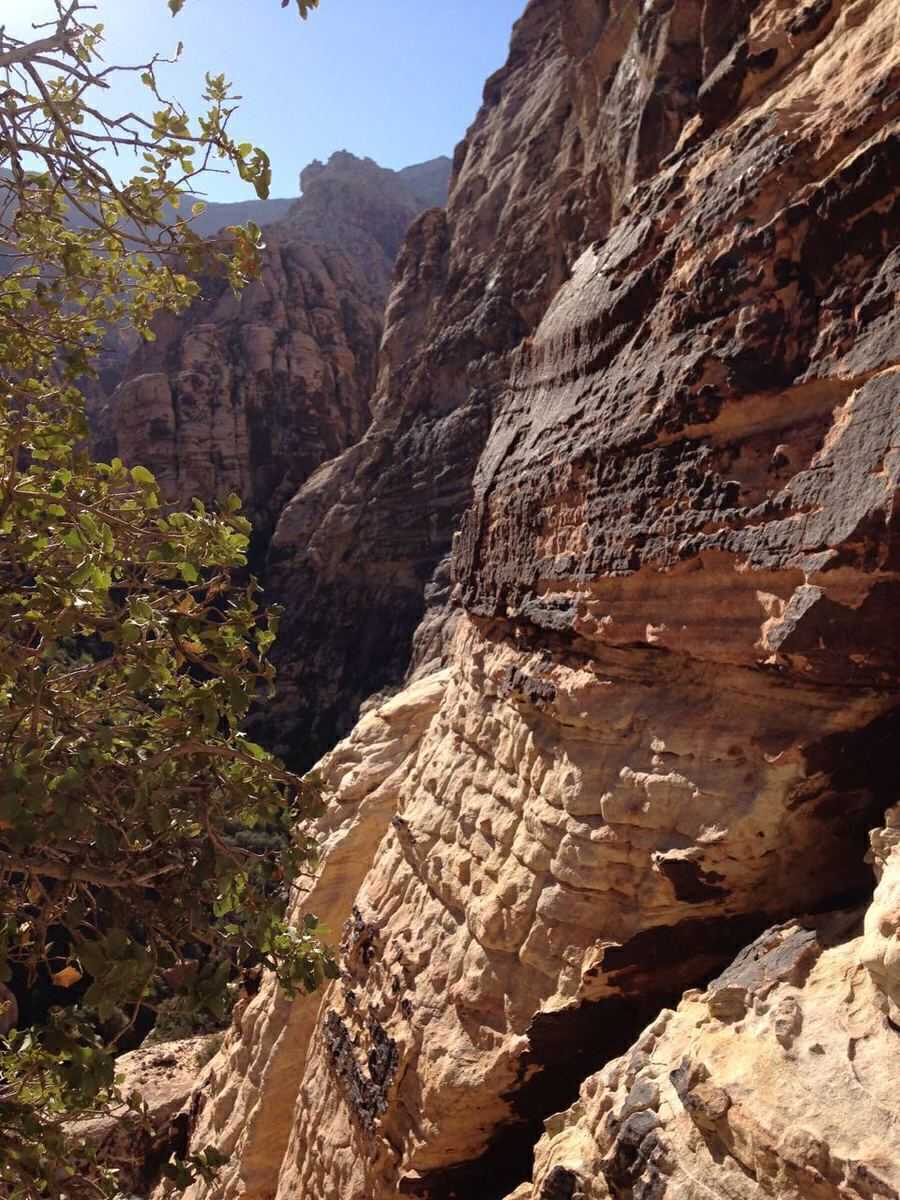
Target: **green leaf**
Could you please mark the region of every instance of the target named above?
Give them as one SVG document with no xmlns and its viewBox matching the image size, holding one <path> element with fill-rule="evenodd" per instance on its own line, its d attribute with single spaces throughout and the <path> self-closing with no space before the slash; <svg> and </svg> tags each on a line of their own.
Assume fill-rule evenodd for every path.
<svg viewBox="0 0 900 1200">
<path fill-rule="evenodd" d="M 274 634 L 254 584 L 228 573 L 245 565 L 251 529 L 237 494 L 214 506 L 206 495 L 185 514 L 169 510 L 150 467 L 93 461 L 80 383 L 100 374 L 105 340 L 153 340 L 157 315 L 182 313 L 214 270 L 239 290 L 261 267 L 262 232 L 253 224 L 208 247 L 184 221 L 167 224 L 181 196 L 196 215 L 204 204 L 176 183 L 222 151 L 261 197 L 269 193 L 272 169 L 265 152 L 226 133 L 237 99 L 224 75 L 207 76 L 208 110 L 195 126 L 177 104 L 161 101 L 127 185 L 77 167 L 79 138 L 108 134 L 102 95 L 83 90 L 79 63 L 97 62 L 100 30 L 73 19 L 71 41 L 56 67 L 34 60 L 35 74 L 49 84 L 53 109 L 38 94 L 0 102 L 15 118 L 3 153 L 31 164 L 24 182 L 7 179 L 10 204 L 0 207 L 0 240 L 16 247 L 15 269 L 0 275 L 0 377 L 15 388 L 16 403 L 0 404 L 0 456 L 8 475 L 0 527 L 0 560 L 8 577 L 0 595 L 0 838 L 9 854 L 27 854 L 67 878 L 41 888 L 29 871 L 6 872 L 0 916 L 0 978 L 41 978 L 78 966 L 86 980 L 57 1009 L 26 1014 L 24 1035 L 0 1038 L 0 1090 L 17 1098 L 3 1107 L 0 1192 L 12 1152 L 15 1200 L 54 1195 L 80 1159 L 69 1136 L 87 1109 L 102 1111 L 113 1065 L 98 1029 L 111 1037 L 136 1004 L 165 1008 L 168 970 L 193 960 L 197 976 L 178 998 L 180 1020 L 190 1021 L 202 1009 L 224 1018 L 236 961 L 263 961 L 289 992 L 319 986 L 333 962 L 313 929 L 294 930 L 283 921 L 291 882 L 314 858 L 315 846 L 292 829 L 321 808 L 318 789 L 282 771 L 262 746 L 240 737 L 241 722 L 275 677 L 264 655 Z M 189 1159 L 187 1178 L 204 1177 L 219 1161 L 212 1148 Z M 103 228 L 72 219 L 75 206 L 102 219 Z M 88 142 L 85 162 L 104 152 L 98 142 Z M 152 89 L 154 67 L 134 71 Z M 232 914 L 224 928 L 213 909 Z M 186 0 L 167 0 L 174 16 Z"/>
</svg>

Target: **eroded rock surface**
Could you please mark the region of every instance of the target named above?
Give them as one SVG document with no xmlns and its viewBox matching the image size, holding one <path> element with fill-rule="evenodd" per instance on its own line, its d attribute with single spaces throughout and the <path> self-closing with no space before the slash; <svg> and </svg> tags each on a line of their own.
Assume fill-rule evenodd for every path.
<svg viewBox="0 0 900 1200">
<path fill-rule="evenodd" d="M 289 1001 L 270 977 L 237 1019 L 195 1099 L 194 1140 L 199 1145 L 214 1144 L 231 1159 L 214 1194 L 225 1197 L 272 1196 L 291 1133 L 303 1065 L 323 999 L 320 994 Z M 309 910 L 338 938 L 345 921 L 354 922 L 354 903 L 359 887 L 395 812 L 397 791 L 412 769 L 418 745 L 442 697 L 447 678 L 439 672 L 372 711 L 360 721 L 349 738 L 340 744 L 318 765 L 318 775 L 333 797 L 320 823 L 321 861 L 317 874 L 297 896 L 294 911 L 298 920 Z"/>
<path fill-rule="evenodd" d="M 269 570 L 277 595 L 302 594 L 307 601 L 286 611 L 279 668 L 281 698 L 272 721 L 286 744 L 322 750 L 349 728 L 363 699 L 375 689 L 401 682 L 408 667 L 414 631 L 427 607 L 438 617 L 417 648 L 420 657 L 438 659 L 446 647 L 444 621 L 449 593 L 446 560 L 463 511 L 471 500 L 471 481 L 509 371 L 508 354 L 533 330 L 584 244 L 607 231 L 609 205 L 596 197 L 568 83 L 570 63 L 561 39 L 558 3 L 531 4 L 514 32 L 510 61 L 485 84 L 485 104 L 455 156 L 454 180 L 446 213 L 426 212 L 411 229 L 396 265 L 396 282 L 388 304 L 371 423 L 363 439 L 315 473 L 283 512 L 273 540 Z"/>
<path fill-rule="evenodd" d="M 751 1199 L 759 1196 L 891 1198 L 900 1194 L 900 1161 L 894 1132 L 900 1112 L 900 1033 L 884 1011 L 883 972 L 873 968 L 873 931 L 889 909 L 894 913 L 888 939 L 897 944 L 896 893 L 900 863 L 894 851 L 865 918 L 866 936 L 859 937 L 860 913 L 838 913 L 770 929 L 704 992 L 689 992 L 676 1011 L 664 1009 L 628 1052 L 587 1080 L 573 1109 L 552 1118 L 536 1150 L 534 1180 L 514 1192 L 515 1200 L 542 1200 L 564 1194 L 568 1200 L 607 1200 L 611 1197 L 692 1198 L 702 1194 Z"/>
<path fill-rule="evenodd" d="M 864 937 L 860 951 L 860 959 L 867 969 L 881 999 L 881 1008 L 895 1028 L 900 1029 L 900 806 L 896 806 L 887 813 L 888 825 L 873 836 L 873 860 L 879 882 L 872 902 L 866 914 Z"/>
<path fill-rule="evenodd" d="M 388 311 L 371 425 L 362 439 L 313 474 L 280 516 L 269 561 L 273 586 L 308 598 L 285 622 L 287 666 L 279 714 L 315 741 L 346 722 L 367 689 L 402 675 L 415 644 L 414 688 L 434 686 L 426 712 L 408 691 L 392 701 L 410 714 L 376 735 L 373 835 L 346 845 L 348 866 L 330 919 L 343 926 L 343 976 L 318 1002 L 256 1008 L 243 1059 L 222 1060 L 220 1086 L 228 1128 L 278 1129 L 277 1140 L 235 1153 L 222 1196 L 341 1200 L 626 1197 L 729 1195 L 896 1197 L 898 1181 L 890 1131 L 896 1119 L 897 926 L 894 751 L 900 720 L 900 567 L 896 503 L 899 471 L 900 8 L 894 1 L 662 0 L 532 0 L 457 160 L 448 211 L 425 214 L 406 238 Z M 336 784 L 367 773 L 369 716 L 326 766 Z M 878 826 L 873 854 L 883 873 L 862 934 L 832 912 L 863 909 L 874 885 L 865 839 Z M 581 1103 L 531 1156 L 545 1117 L 570 1105 L 588 1075 Z M 289 1062 L 289 1088 L 265 1073 Z M 421 668 L 444 662 L 439 684 Z"/>
<path fill-rule="evenodd" d="M 117 392 L 95 415 L 101 452 L 151 467 L 169 499 L 188 506 L 195 495 L 206 502 L 236 491 L 244 498 L 264 547 L 282 509 L 313 469 L 358 439 L 368 425 L 384 311 L 395 257 L 409 223 L 446 188 L 449 160 L 442 159 L 397 173 L 340 151 L 326 163 L 314 162 L 301 175 L 302 198 L 266 233 L 263 275 L 236 298 L 221 279 L 203 279 L 203 297 L 181 318 L 163 317 L 156 323 L 157 340 L 133 354 Z"/>
<path fill-rule="evenodd" d="M 116 1180 L 122 1195 L 143 1194 L 159 1181 L 163 1168 L 173 1156 L 183 1156 L 188 1150 L 192 1100 L 205 1066 L 217 1049 L 220 1035 L 206 1035 L 176 1041 L 150 1044 L 123 1055 L 116 1062 L 116 1085 L 124 1099 L 138 1093 L 145 1111 L 139 1116 L 122 1104 L 102 1116 L 73 1122 L 72 1133 L 89 1144 L 102 1166 L 117 1171 Z M 79 1174 L 73 1182 L 73 1194 L 79 1197 L 100 1193 L 95 1184 Z"/>
<path fill-rule="evenodd" d="M 529 1137 L 541 1118 L 561 1105 L 586 1069 L 622 1052 L 650 1016 L 711 975 L 772 919 L 861 893 L 868 885 L 864 831 L 886 803 L 889 763 L 875 764 L 875 747 L 894 738 L 868 697 L 852 704 L 842 696 L 829 712 L 820 695 L 794 693 L 788 713 L 766 676 L 657 660 L 617 650 L 591 656 L 532 654 L 463 622 L 444 698 L 396 796 L 398 811 L 355 900 L 373 955 L 345 954 L 345 978 L 326 995 L 300 1087 L 291 1144 L 283 1163 L 279 1195 L 450 1196 L 482 1185 L 484 1197 L 501 1196 L 527 1163 Z M 346 1085 L 348 1046 L 364 1079 L 366 1064 L 381 1063 L 387 1043 L 389 1068 L 376 1091 Z M 852 783 L 839 775 L 845 757 L 868 762 Z"/>
<path fill-rule="evenodd" d="M 514 612 L 535 624 L 616 640 L 734 656 L 727 625 L 753 614 L 772 661 L 814 659 L 819 626 L 837 631 L 860 607 L 891 611 L 894 583 L 859 596 L 853 566 L 874 552 L 890 571 L 892 535 L 879 533 L 895 481 L 896 357 L 897 188 L 895 15 L 890 6 L 834 2 L 798 15 L 794 4 L 745 3 L 728 10 L 694 0 L 646 4 L 531 3 L 517 28 L 509 62 L 486 86 L 484 107 L 460 149 L 446 218 L 428 216 L 406 241 L 388 314 L 372 423 L 364 439 L 313 477 L 285 511 L 275 535 L 272 570 L 282 592 L 294 586 L 311 599 L 287 618 L 282 722 L 321 746 L 346 728 L 363 696 L 406 670 L 413 631 L 426 608 L 442 617 L 415 652 L 428 657 L 441 647 L 444 570 L 429 584 L 472 497 L 471 476 L 488 434 L 457 560 L 466 605 L 479 613 Z M 683 622 L 664 621 L 651 580 L 658 571 L 681 570 Z M 791 567 L 793 589 L 769 588 L 766 573 Z M 832 576 L 825 596 L 815 589 L 820 568 Z M 896 662 L 897 632 L 884 631 Z"/>
</svg>

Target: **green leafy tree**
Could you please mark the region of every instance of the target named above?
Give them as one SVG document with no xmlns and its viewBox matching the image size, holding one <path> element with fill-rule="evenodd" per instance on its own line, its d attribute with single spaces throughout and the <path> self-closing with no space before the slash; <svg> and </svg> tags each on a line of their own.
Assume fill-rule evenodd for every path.
<svg viewBox="0 0 900 1200">
<path fill-rule="evenodd" d="M 168 979 L 183 1007 L 220 1012 L 234 968 L 250 961 L 272 968 L 286 987 L 314 989 L 334 966 L 313 925 L 293 929 L 283 919 L 293 880 L 312 863 L 314 846 L 297 825 L 317 810 L 317 789 L 286 771 L 240 730 L 248 710 L 273 684 L 267 653 L 276 633 L 276 616 L 259 611 L 255 584 L 244 581 L 249 528 L 235 496 L 214 513 L 197 500 L 191 513 L 171 512 L 148 469 L 91 460 L 79 381 L 92 374 L 109 327 L 125 324 L 149 338 L 157 311 L 184 309 L 199 293 L 191 268 L 219 268 L 237 289 L 257 270 L 262 240 L 253 226 L 206 245 L 190 231 L 190 213 L 179 215 L 196 180 L 217 164 L 234 168 L 265 198 L 271 171 L 264 151 L 230 137 L 235 100 L 224 77 L 207 76 L 206 111 L 196 122 L 159 92 L 157 56 L 135 68 L 147 89 L 150 113 L 116 115 L 101 103 L 116 67 L 102 61 L 103 29 L 82 0 L 56 0 L 56 19 L 21 41 L 0 28 L 0 785 L 0 981 L 60 990 L 74 1001 L 0 1040 L 0 1194 L 22 1199 L 93 1194 L 104 1184 L 83 1174 L 71 1119 L 111 1101 L 116 1042 Z M 214 1150 L 172 1169 L 179 1183 L 213 1170 L 218 1160 Z M 114 172 L 115 156 L 136 156 L 141 168 L 123 184 Z"/>
</svg>

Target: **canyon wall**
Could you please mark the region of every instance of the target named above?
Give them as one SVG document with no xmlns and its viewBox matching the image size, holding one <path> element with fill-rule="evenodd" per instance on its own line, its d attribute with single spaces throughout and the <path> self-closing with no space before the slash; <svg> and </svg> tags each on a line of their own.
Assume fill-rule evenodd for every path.
<svg viewBox="0 0 900 1200">
<path fill-rule="evenodd" d="M 313 475 L 281 514 L 270 551 L 270 574 L 276 594 L 303 594 L 305 602 L 286 611 L 279 665 L 279 699 L 272 718 L 284 742 L 323 751 L 351 726 L 362 700 L 375 690 L 401 682 L 409 664 L 414 631 L 419 627 L 415 658 L 421 662 L 440 659 L 446 645 L 451 540 L 472 497 L 472 478 L 508 378 L 510 353 L 532 332 L 585 244 L 607 232 L 610 206 L 599 195 L 569 91 L 570 62 L 561 38 L 558 5 L 530 5 L 515 31 L 509 63 L 486 84 L 484 106 L 455 156 L 453 185 L 446 213 L 428 212 L 412 227 L 397 262 L 395 285 L 389 299 L 370 424 L 363 438 Z"/>
<path fill-rule="evenodd" d="M 302 196 L 284 214 L 281 200 L 266 205 L 281 219 L 266 227 L 262 275 L 237 296 L 222 278 L 202 278 L 202 297 L 182 316 L 163 315 L 155 324 L 156 340 L 137 349 L 126 362 L 115 362 L 110 381 L 119 385 L 105 403 L 94 402 L 92 416 L 100 454 L 146 465 L 155 472 L 168 499 L 188 507 L 194 495 L 207 502 L 237 491 L 243 498 L 257 534 L 256 565 L 260 566 L 280 511 L 317 466 L 360 438 L 368 424 L 384 310 L 396 255 L 408 225 L 424 208 L 445 195 L 450 160 L 440 159 L 395 173 L 340 151 L 326 163 L 314 162 L 301 175 Z M 216 221 L 215 210 L 242 216 L 242 206 L 212 205 L 201 219 Z"/>
<path fill-rule="evenodd" d="M 900 5 L 894 0 L 531 0 L 456 160 L 448 210 L 420 216 L 399 253 L 366 432 L 310 475 L 278 516 L 267 563 L 272 592 L 299 597 L 284 622 L 280 738 L 307 751 L 347 728 L 366 693 L 407 676 L 407 688 L 367 713 L 318 768 L 333 797 L 321 827 L 322 865 L 296 910 L 318 912 L 341 944 L 343 976 L 322 995 L 289 1001 L 268 981 L 241 1015 L 193 1099 L 194 1139 L 230 1155 L 214 1195 L 222 1200 L 393 1199 L 553 1200 L 722 1196 L 898 1197 L 900 1158 L 890 1140 L 897 1121 L 897 737 L 900 732 L 900 307 Z"/>
</svg>

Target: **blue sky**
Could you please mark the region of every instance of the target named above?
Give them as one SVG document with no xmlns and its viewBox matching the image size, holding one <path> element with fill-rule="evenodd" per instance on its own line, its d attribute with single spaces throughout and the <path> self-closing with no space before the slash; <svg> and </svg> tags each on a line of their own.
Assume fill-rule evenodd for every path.
<svg viewBox="0 0 900 1200">
<path fill-rule="evenodd" d="M 224 71 L 245 98 L 233 129 L 239 138 L 263 145 L 273 159 L 273 196 L 296 195 L 298 171 L 308 162 L 344 148 L 394 169 L 452 151 L 477 111 L 485 78 L 504 63 L 512 25 L 525 7 L 525 0 L 321 0 L 321 8 L 303 23 L 293 6 L 282 11 L 279 0 L 187 0 L 183 12 L 173 20 L 164 0 L 95 0 L 98 10 L 93 19 L 106 23 L 107 62 L 143 61 L 151 49 L 171 52 L 180 39 L 185 45 L 182 62 L 167 72 L 166 87 L 193 112 L 198 111 L 204 71 Z M 0 0 L 0 18 L 17 35 L 47 12 L 48 0 Z M 236 178 L 210 175 L 206 190 L 210 200 L 251 199 L 251 189 Z M 142 85 L 122 82 L 112 96 L 122 107 L 147 106 Z"/>
</svg>

